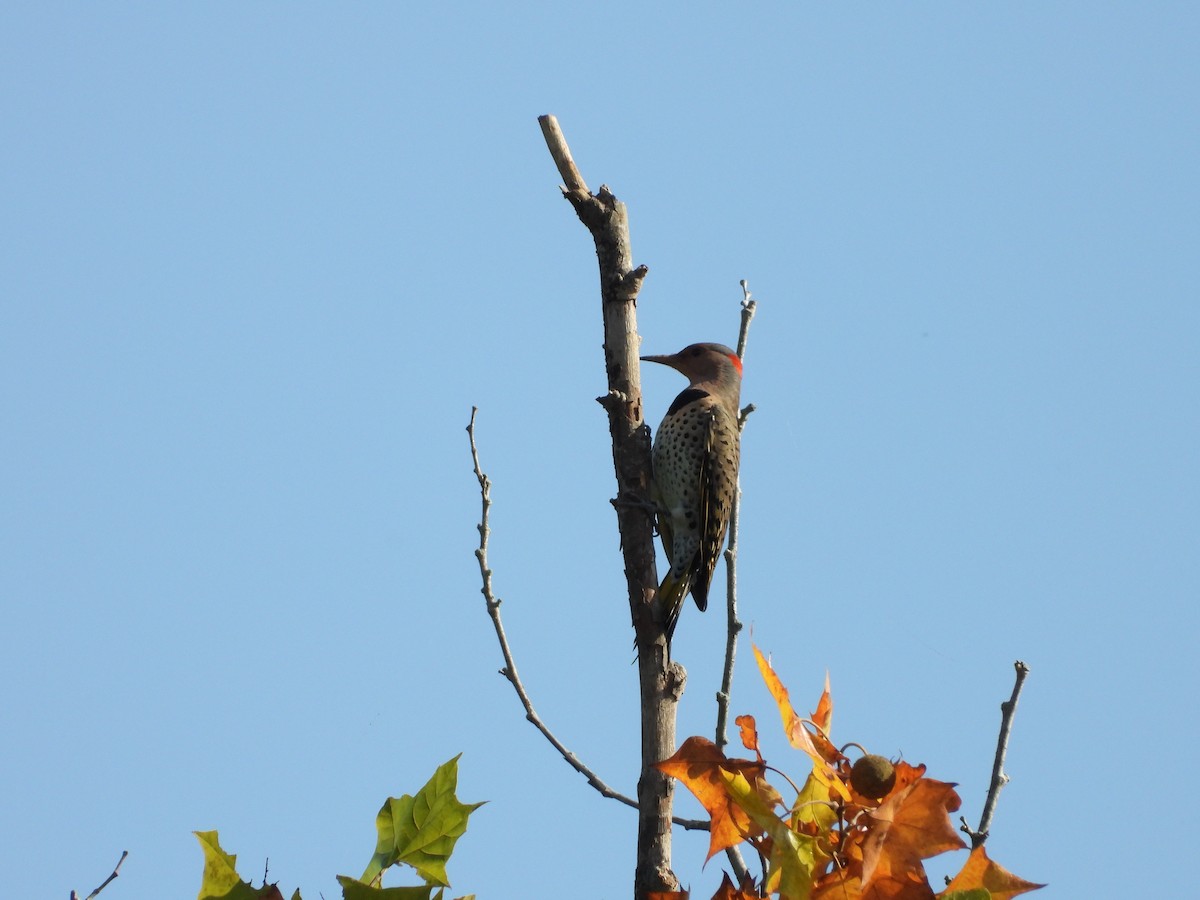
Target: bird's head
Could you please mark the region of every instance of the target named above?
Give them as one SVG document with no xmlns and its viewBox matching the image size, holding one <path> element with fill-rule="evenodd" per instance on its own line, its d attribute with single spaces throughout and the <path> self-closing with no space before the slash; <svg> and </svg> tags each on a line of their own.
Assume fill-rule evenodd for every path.
<svg viewBox="0 0 1200 900">
<path fill-rule="evenodd" d="M 688 378 L 691 384 L 709 384 L 739 387 L 742 375 L 742 362 L 735 352 L 725 345 L 714 343 L 699 343 L 690 345 L 677 353 L 669 355 L 653 355 L 640 357 L 644 360 L 670 366 Z"/>
</svg>

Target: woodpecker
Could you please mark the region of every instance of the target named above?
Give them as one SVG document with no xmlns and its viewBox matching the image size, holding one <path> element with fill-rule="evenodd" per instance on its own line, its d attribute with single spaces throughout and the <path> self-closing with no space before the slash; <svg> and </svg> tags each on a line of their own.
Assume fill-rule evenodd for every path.
<svg viewBox="0 0 1200 900">
<path fill-rule="evenodd" d="M 669 645 L 686 595 L 690 592 L 698 608 L 704 612 L 715 566 L 724 544 L 737 484 L 740 453 L 739 408 L 743 364 L 735 352 L 722 344 L 698 342 L 673 355 L 645 356 L 640 359 L 670 366 L 688 378 L 690 385 L 675 398 L 655 435 L 652 452 L 654 491 L 659 531 L 670 568 L 657 591 Z"/>
</svg>

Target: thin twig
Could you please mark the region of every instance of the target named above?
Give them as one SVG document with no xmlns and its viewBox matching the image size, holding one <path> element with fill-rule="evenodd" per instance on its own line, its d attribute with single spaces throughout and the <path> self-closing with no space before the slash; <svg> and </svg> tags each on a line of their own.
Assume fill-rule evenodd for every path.
<svg viewBox="0 0 1200 900">
<path fill-rule="evenodd" d="M 743 290 L 741 321 L 738 343 L 736 350 L 740 359 L 744 356 L 750 322 L 756 313 L 757 302 L 753 299 L 746 280 L 742 279 L 739 283 Z"/>
<path fill-rule="evenodd" d="M 736 574 L 736 564 L 741 490 L 739 485 L 734 494 L 730 517 L 728 546 L 725 552 L 727 587 L 727 635 L 724 665 L 721 686 L 717 696 L 717 718 L 714 742 L 722 749 L 728 744 L 727 727 L 737 639 L 743 625 L 737 616 Z M 737 347 L 738 358 L 744 358 L 750 323 L 754 316 L 757 304 L 752 298 L 745 279 L 740 284 L 744 293 Z M 743 428 L 747 417 L 754 409 L 753 405 L 748 405 L 739 414 L 739 431 Z"/>
<path fill-rule="evenodd" d="M 544 723 L 534 708 L 519 676 L 500 616 L 501 599 L 495 596 L 492 585 L 492 570 L 488 567 L 487 553 L 490 531 L 491 481 L 481 468 L 474 429 L 478 407 L 472 407 L 471 417 L 467 428 L 474 471 L 480 486 L 482 506 L 479 526 L 480 543 L 475 553 L 479 565 L 482 582 L 481 592 L 485 599 L 488 612 L 492 620 L 506 665 L 500 672 L 511 684 L 525 710 L 527 720 L 536 727 L 566 761 L 569 765 L 585 777 L 590 785 L 602 795 L 636 809 L 638 805 L 635 800 L 611 788 L 562 743 Z M 691 830 L 709 830 L 709 823 L 705 821 L 673 817 L 674 823 Z"/>
<path fill-rule="evenodd" d="M 725 658 L 721 686 L 717 696 L 717 717 L 715 742 L 722 750 L 728 743 L 727 724 L 738 636 L 744 627 L 737 615 L 737 573 L 736 568 L 741 490 L 740 483 L 735 490 L 731 507 L 728 544 L 725 553 L 727 589 L 727 628 Z M 750 323 L 755 314 L 756 302 L 752 298 L 745 279 L 740 284 L 744 293 L 737 349 L 738 358 L 744 358 Z M 725 855 L 740 883 L 750 876 L 745 861 L 737 847 L 728 847 Z M 751 404 L 739 413 L 739 432 L 744 426 L 746 418 L 753 409 Z"/>
<path fill-rule="evenodd" d="M 129 851 L 123 851 L 121 857 L 110 875 L 95 889 L 84 899 L 87 900 L 92 900 L 109 884 L 119 876 L 119 869 L 129 854 Z M 78 900 L 76 892 L 72 889 L 71 894 L 71 900 Z"/>
<path fill-rule="evenodd" d="M 961 830 L 971 837 L 973 849 L 982 846 L 988 837 L 997 804 L 1000 791 L 1010 780 L 1004 769 L 1009 739 L 1020 693 L 1029 670 L 1029 666 L 1018 659 L 1014 664 L 1016 675 L 1014 687 L 1010 699 L 1001 703 L 1002 721 L 993 766 L 991 781 L 978 829 L 972 831 L 963 817 Z"/>
</svg>

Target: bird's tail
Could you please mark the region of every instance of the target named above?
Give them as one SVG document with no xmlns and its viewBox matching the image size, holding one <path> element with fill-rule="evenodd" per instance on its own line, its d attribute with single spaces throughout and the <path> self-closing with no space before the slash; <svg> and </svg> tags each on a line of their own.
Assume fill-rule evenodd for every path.
<svg viewBox="0 0 1200 900">
<path fill-rule="evenodd" d="M 659 588 L 658 597 L 660 608 L 663 612 L 667 642 L 669 646 L 680 614 L 690 586 L 691 579 L 688 572 L 677 574 L 672 570 L 668 571 Z"/>
</svg>

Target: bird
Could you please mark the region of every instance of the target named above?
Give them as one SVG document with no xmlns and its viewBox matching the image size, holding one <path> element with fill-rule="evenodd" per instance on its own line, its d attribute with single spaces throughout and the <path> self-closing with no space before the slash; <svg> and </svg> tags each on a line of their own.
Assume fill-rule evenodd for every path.
<svg viewBox="0 0 1200 900">
<path fill-rule="evenodd" d="M 670 567 L 657 592 L 669 647 L 686 596 L 690 593 L 698 608 L 704 612 L 715 567 L 724 545 L 737 485 L 740 456 L 739 404 L 743 362 L 730 347 L 717 343 L 696 343 L 672 355 L 642 356 L 641 360 L 670 366 L 688 378 L 690 384 L 672 402 L 655 435 L 652 447 L 653 494 L 660 537 Z"/>
</svg>

